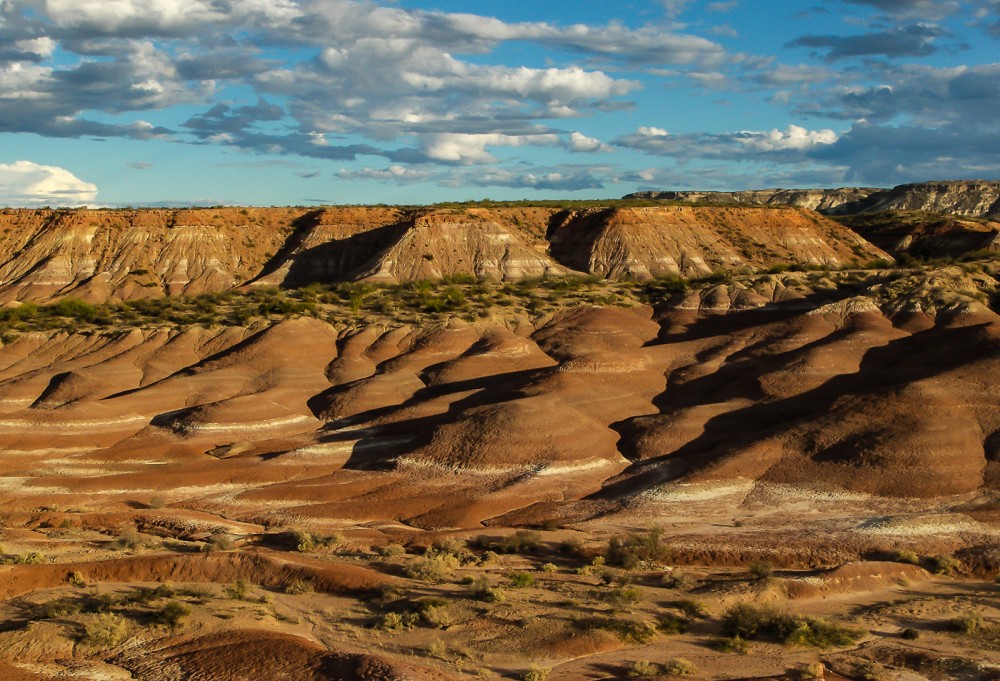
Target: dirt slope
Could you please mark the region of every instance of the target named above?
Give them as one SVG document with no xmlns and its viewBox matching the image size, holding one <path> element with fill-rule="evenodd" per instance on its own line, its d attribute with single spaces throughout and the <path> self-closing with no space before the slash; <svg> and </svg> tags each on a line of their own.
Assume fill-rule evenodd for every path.
<svg viewBox="0 0 1000 681">
<path fill-rule="evenodd" d="M 344 207 L 313 210 L 248 208 L 122 211 L 110 210 L 0 210 L 0 301 L 45 301 L 70 296 L 98 302 L 222 292 L 247 286 L 292 286 L 355 280 L 394 282 L 462 276 L 509 282 L 576 271 L 615 277 L 648 277 L 655 274 L 703 274 L 721 266 L 763 267 L 782 259 L 803 264 L 839 264 L 885 256 L 847 229 L 806 211 L 749 209 L 626 209 L 611 211 L 564 211 L 554 208 L 512 208 L 404 209 L 381 207 Z"/>
</svg>

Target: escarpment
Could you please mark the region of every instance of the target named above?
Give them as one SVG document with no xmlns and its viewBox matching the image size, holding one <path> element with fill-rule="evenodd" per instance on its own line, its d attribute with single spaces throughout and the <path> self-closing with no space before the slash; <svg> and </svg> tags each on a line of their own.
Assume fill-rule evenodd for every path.
<svg viewBox="0 0 1000 681">
<path fill-rule="evenodd" d="M 619 208 L 604 210 L 563 210 L 556 208 L 443 208 L 338 207 L 313 210 L 303 209 L 228 208 L 187 210 L 7 210 L 0 213 L 0 301 L 41 302 L 69 296 L 99 302 L 224 292 L 248 286 L 292 287 L 346 281 L 397 282 L 462 277 L 500 281 L 514 281 L 580 272 L 612 278 L 648 278 L 661 275 L 700 276 L 721 268 L 764 269 L 777 262 L 832 266 L 887 256 L 850 230 L 807 210 L 745 208 Z"/>
</svg>

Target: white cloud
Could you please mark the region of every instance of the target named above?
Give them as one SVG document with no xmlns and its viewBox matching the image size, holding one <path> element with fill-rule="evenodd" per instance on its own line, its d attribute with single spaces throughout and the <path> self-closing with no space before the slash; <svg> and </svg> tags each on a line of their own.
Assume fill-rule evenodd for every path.
<svg viewBox="0 0 1000 681">
<path fill-rule="evenodd" d="M 586 136 L 579 132 L 575 131 L 571 133 L 569 147 L 571 151 L 581 153 L 586 153 L 602 151 L 610 151 L 611 147 L 603 143 L 598 139 Z"/>
<path fill-rule="evenodd" d="M 817 146 L 834 144 L 838 138 L 837 134 L 832 130 L 828 129 L 813 131 L 791 124 L 786 131 L 774 129 L 766 133 L 748 133 L 747 137 L 738 138 L 741 143 L 748 148 L 761 151 L 777 151 L 790 150 L 805 151 Z"/>
<path fill-rule="evenodd" d="M 529 145 L 540 145 L 545 146 L 558 144 L 559 138 L 553 134 L 524 135 L 518 136 L 494 133 L 482 134 L 438 133 L 425 136 L 422 140 L 427 156 L 433 160 L 465 164 L 493 162 L 495 158 L 486 150 L 487 146 L 519 147 Z"/>
<path fill-rule="evenodd" d="M 11 206 L 36 207 L 43 206 L 82 206 L 94 203 L 97 195 L 97 186 L 78 178 L 69 171 L 60 167 L 40 165 L 29 161 L 20 160 L 10 164 L 0 164 L 0 204 Z"/>
</svg>

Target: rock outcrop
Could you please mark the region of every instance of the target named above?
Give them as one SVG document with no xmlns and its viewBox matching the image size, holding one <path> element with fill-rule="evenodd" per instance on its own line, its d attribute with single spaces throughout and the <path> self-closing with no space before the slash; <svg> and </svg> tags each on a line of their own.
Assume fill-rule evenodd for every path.
<svg viewBox="0 0 1000 681">
<path fill-rule="evenodd" d="M 430 209 L 403 209 L 387 207 L 340 207 L 314 210 L 246 208 L 123 211 L 109 210 L 7 210 L 0 212 L 0 301 L 46 301 L 70 296 L 98 302 L 221 292 L 248 286 L 298 286 L 345 281 L 396 282 L 461 276 L 500 281 L 516 281 L 578 271 L 612 277 L 648 277 L 661 274 L 700 275 L 719 267 L 765 268 L 777 260 L 809 265 L 837 264 L 886 256 L 851 231 L 812 212 L 803 210 L 650 208 L 570 211 L 544 207 Z"/>
<path fill-rule="evenodd" d="M 625 199 L 646 199 L 695 203 L 757 205 L 785 205 L 809 208 L 828 215 L 844 215 L 892 210 L 918 211 L 986 218 L 1000 218 L 1000 182 L 980 181 L 939 181 L 900 185 L 890 189 L 860 188 L 816 189 L 781 189 L 726 192 L 682 191 L 647 191 L 626 195 Z"/>
</svg>

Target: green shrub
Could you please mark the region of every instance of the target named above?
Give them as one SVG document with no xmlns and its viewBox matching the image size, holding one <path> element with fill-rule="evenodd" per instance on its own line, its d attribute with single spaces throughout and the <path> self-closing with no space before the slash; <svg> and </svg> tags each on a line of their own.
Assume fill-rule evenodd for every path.
<svg viewBox="0 0 1000 681">
<path fill-rule="evenodd" d="M 428 549 L 424 556 L 413 561 L 407 566 L 405 571 L 408 577 L 423 581 L 438 583 L 450 578 L 460 562 L 458 558 L 452 554 L 447 553 L 443 554 L 437 552 L 432 549 Z"/>
<path fill-rule="evenodd" d="M 658 631 L 664 634 L 673 635 L 685 633 L 688 629 L 690 624 L 690 619 L 669 613 L 666 613 L 659 616 L 657 622 L 657 627 Z"/>
<path fill-rule="evenodd" d="M 663 673 L 670 676 L 681 676 L 683 677 L 696 675 L 698 671 L 697 667 L 691 662 L 683 658 L 674 658 L 664 663 L 662 667 Z"/>
<path fill-rule="evenodd" d="M 633 677 L 654 677 L 661 674 L 661 668 L 657 665 L 645 660 L 636 660 L 630 667 L 628 671 L 628 676 Z"/>
<path fill-rule="evenodd" d="M 635 606 L 643 600 L 643 594 L 641 590 L 635 587 L 629 586 L 622 586 L 602 594 L 602 599 L 611 606 L 614 611 L 625 611 Z"/>
<path fill-rule="evenodd" d="M 644 645 L 655 639 L 656 629 L 651 624 L 641 621 L 629 619 L 620 619 L 613 617 L 602 617 L 597 616 L 576 619 L 574 622 L 576 627 L 585 631 L 596 630 L 604 630 L 612 632 L 623 642 L 633 644 Z"/>
<path fill-rule="evenodd" d="M 534 552 L 539 547 L 541 540 L 541 534 L 536 531 L 523 529 L 519 529 L 512 534 L 505 537 L 499 542 L 498 547 L 501 552 L 508 553 L 518 553 L 520 554 Z"/>
<path fill-rule="evenodd" d="M 524 672 L 521 677 L 522 681 L 546 681 L 548 678 L 551 670 L 546 668 L 532 667 L 532 668 Z"/>
<path fill-rule="evenodd" d="M 739 654 L 743 655 L 748 654 L 750 647 L 749 641 L 739 636 L 731 636 L 716 639 L 711 643 L 712 648 L 720 652 Z"/>
<path fill-rule="evenodd" d="M 730 637 L 739 637 L 745 639 L 762 638 L 782 642 L 799 627 L 800 621 L 791 615 L 780 613 L 770 608 L 748 604 L 737 604 L 728 609 L 723 616 L 723 629 L 725 634 Z"/>
<path fill-rule="evenodd" d="M 606 556 L 607 563 L 627 569 L 634 569 L 640 566 L 649 566 L 657 564 L 669 558 L 670 549 L 662 542 L 662 530 L 658 528 L 652 528 L 646 532 L 633 534 L 626 537 L 612 537 L 607 547 Z"/>
<path fill-rule="evenodd" d="M 841 647 L 851 645 L 863 636 L 863 632 L 817 619 L 796 617 L 764 607 L 747 604 L 737 604 L 726 611 L 723 617 L 723 631 L 730 638 L 770 640 L 790 644 L 824 648 L 829 647 Z"/>
<path fill-rule="evenodd" d="M 789 644 L 819 648 L 844 647 L 852 645 L 863 636 L 863 632 L 845 627 L 818 619 L 807 618 L 800 623 L 799 627 L 786 638 L 785 642 Z"/>
<path fill-rule="evenodd" d="M 936 556 L 931 559 L 931 569 L 935 574 L 952 575 L 962 567 L 961 561 L 951 556 Z"/>
<path fill-rule="evenodd" d="M 383 546 L 377 547 L 374 549 L 375 553 L 382 557 L 392 559 L 398 558 L 406 555 L 406 551 L 405 547 L 398 543 L 394 543 Z"/>
<path fill-rule="evenodd" d="M 978 632 L 983 626 L 983 618 L 980 613 L 969 611 L 951 620 L 950 627 L 952 630 L 964 635 L 972 635 Z"/>
<path fill-rule="evenodd" d="M 506 600 L 506 596 L 502 588 L 492 585 L 488 578 L 484 574 L 472 580 L 469 585 L 470 595 L 477 600 L 492 603 L 499 603 Z"/>
<path fill-rule="evenodd" d="M 905 640 L 916 640 L 920 637 L 920 632 L 916 629 L 912 628 L 905 628 L 901 633 L 901 637 Z"/>
<path fill-rule="evenodd" d="M 703 618 L 706 614 L 706 608 L 701 602 L 691 599 L 682 599 L 667 602 L 663 605 L 666 607 L 675 609 L 692 619 L 697 618 Z"/>
<path fill-rule="evenodd" d="M 916 565 L 919 564 L 919 558 L 917 554 L 910 550 L 898 550 L 893 553 L 892 559 L 893 561 L 903 563 Z"/>
<path fill-rule="evenodd" d="M 118 614 L 110 613 L 101 613 L 91 616 L 84 624 L 84 630 L 83 643 L 93 648 L 104 649 L 112 648 L 127 640 L 129 633 L 129 627 L 126 619 Z"/>
<path fill-rule="evenodd" d="M 288 582 L 284 587 L 284 593 L 291 595 L 300 595 L 314 592 L 314 587 L 311 581 L 298 578 L 296 578 Z"/>
<path fill-rule="evenodd" d="M 752 577 L 759 580 L 768 579 L 773 576 L 773 567 L 769 562 L 763 561 L 753 563 L 749 568 L 749 571 Z"/>
<path fill-rule="evenodd" d="M 510 585 L 513 588 L 522 588 L 533 587 L 536 582 L 535 578 L 532 574 L 525 572 L 516 572 L 509 575 Z"/>
<path fill-rule="evenodd" d="M 170 601 L 161 608 L 156 614 L 156 622 L 175 630 L 180 624 L 182 619 L 188 616 L 191 612 L 190 608 L 186 605 L 177 601 Z"/>
<path fill-rule="evenodd" d="M 240 578 L 226 587 L 225 592 L 228 597 L 234 600 L 248 600 L 252 587 L 247 581 L 242 578 Z"/>
</svg>

